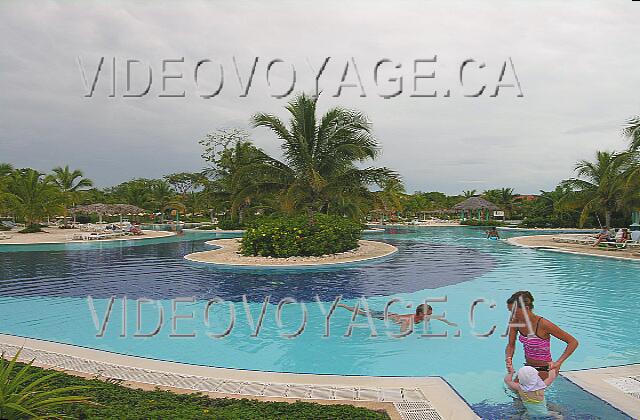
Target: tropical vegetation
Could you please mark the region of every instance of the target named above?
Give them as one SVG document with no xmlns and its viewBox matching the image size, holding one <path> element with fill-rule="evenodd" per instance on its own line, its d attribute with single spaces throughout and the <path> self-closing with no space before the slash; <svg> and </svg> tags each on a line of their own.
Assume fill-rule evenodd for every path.
<svg viewBox="0 0 640 420">
<path fill-rule="evenodd" d="M 13 419 L 11 420 L 42 418 L 60 418 L 60 413 L 65 405 L 88 402 L 88 397 L 75 395 L 79 391 L 86 391 L 88 387 L 81 385 L 59 385 L 54 382 L 63 374 L 56 371 L 43 371 L 33 367 L 33 360 L 25 365 L 17 362 L 22 351 L 18 351 L 9 361 L 3 352 L 0 356 L 0 419 Z"/>
</svg>

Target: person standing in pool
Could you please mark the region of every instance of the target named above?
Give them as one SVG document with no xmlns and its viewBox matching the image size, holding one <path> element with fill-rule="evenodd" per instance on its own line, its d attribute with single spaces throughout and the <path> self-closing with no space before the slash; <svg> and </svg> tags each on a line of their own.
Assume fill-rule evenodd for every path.
<svg viewBox="0 0 640 420">
<path fill-rule="evenodd" d="M 412 328 L 412 324 L 417 325 L 424 321 L 428 321 L 432 319 L 433 308 L 427 304 L 421 304 L 416 307 L 415 314 L 405 314 L 387 313 L 387 318 L 400 325 L 402 332 L 405 332 Z M 358 309 L 357 314 L 364 316 L 370 316 L 377 319 L 385 320 L 385 311 L 366 310 Z M 341 303 L 336 305 L 355 313 L 356 308 Z M 457 324 L 439 317 L 434 319 L 439 320 L 451 326 L 457 326 Z"/>
<path fill-rule="evenodd" d="M 499 233 L 496 227 L 493 227 L 486 231 L 487 237 L 487 239 L 500 239 Z"/>
<path fill-rule="evenodd" d="M 550 321 L 538 315 L 533 312 L 534 299 L 530 291 L 517 291 L 507 301 L 507 305 L 511 314 L 508 343 L 505 352 L 507 372 L 514 373 L 512 359 L 515 349 L 516 337 L 519 336 L 519 340 L 523 345 L 527 365 L 536 369 L 543 380 L 547 378 L 549 371 L 554 370 L 558 373 L 563 363 L 575 350 L 579 344 L 575 338 Z M 552 358 L 550 348 L 551 335 L 567 343 L 564 353 L 554 362 Z"/>
</svg>

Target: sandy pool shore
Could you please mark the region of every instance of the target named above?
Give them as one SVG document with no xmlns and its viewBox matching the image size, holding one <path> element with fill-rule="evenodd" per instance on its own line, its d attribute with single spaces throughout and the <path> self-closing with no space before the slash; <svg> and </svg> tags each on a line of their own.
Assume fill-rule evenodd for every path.
<svg viewBox="0 0 640 420">
<path fill-rule="evenodd" d="M 136 235 L 118 237 L 110 239 L 92 240 L 90 241 L 76 240 L 71 239 L 72 235 L 81 231 L 76 229 L 43 228 L 44 232 L 34 233 L 29 233 L 21 234 L 16 230 L 1 232 L 12 237 L 8 239 L 0 239 L 0 245 L 44 244 L 84 242 L 100 242 L 126 240 L 136 240 L 172 236 L 176 234 L 173 232 L 144 230 L 143 235 L 135 236 Z"/>
<path fill-rule="evenodd" d="M 562 239 L 572 239 L 585 237 L 585 234 L 564 234 L 560 235 L 540 235 L 515 237 L 507 239 L 507 242 L 515 245 L 533 248 L 545 248 L 565 252 L 585 255 L 625 259 L 640 260 L 640 248 L 636 247 L 627 249 L 607 248 L 595 248 L 587 244 L 578 244 L 561 242 Z"/>
</svg>

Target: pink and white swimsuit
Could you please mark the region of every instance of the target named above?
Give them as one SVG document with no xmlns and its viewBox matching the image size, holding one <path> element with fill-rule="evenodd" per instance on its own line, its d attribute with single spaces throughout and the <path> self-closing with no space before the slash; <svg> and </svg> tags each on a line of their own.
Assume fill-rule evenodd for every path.
<svg viewBox="0 0 640 420">
<path fill-rule="evenodd" d="M 551 362 L 552 358 L 550 350 L 550 339 L 542 339 L 537 334 L 538 327 L 542 318 L 541 316 L 536 323 L 535 333 L 524 336 L 521 332 L 518 339 L 523 345 L 526 359 Z"/>
</svg>

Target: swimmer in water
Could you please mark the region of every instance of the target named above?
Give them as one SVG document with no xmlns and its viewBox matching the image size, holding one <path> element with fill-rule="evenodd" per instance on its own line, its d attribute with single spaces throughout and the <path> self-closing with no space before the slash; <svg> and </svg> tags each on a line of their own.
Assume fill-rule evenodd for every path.
<svg viewBox="0 0 640 420">
<path fill-rule="evenodd" d="M 451 326 L 457 326 L 457 324 L 442 318 L 432 318 L 433 308 L 429 305 L 425 304 L 421 304 L 416 307 L 415 314 L 405 314 L 387 313 L 387 319 L 391 320 L 397 324 L 401 325 L 401 331 L 404 332 L 412 328 L 412 324 L 415 325 L 419 324 L 424 321 L 428 322 L 432 319 L 441 321 Z M 377 319 L 385 320 L 385 311 L 366 310 L 358 309 L 357 314 L 364 316 L 370 316 Z M 356 312 L 356 308 L 343 304 L 336 305 L 342 307 L 352 312 Z"/>
</svg>

